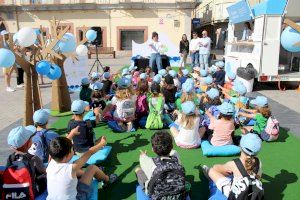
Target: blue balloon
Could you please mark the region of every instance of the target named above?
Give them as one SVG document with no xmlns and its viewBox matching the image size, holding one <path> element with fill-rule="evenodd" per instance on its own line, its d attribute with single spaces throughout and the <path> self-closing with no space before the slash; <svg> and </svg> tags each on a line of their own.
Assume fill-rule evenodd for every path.
<svg viewBox="0 0 300 200">
<path fill-rule="evenodd" d="M 91 42 L 94 41 L 97 37 L 97 32 L 93 30 L 92 31 L 91 29 L 86 32 L 86 38 L 89 39 L 87 40 Z"/>
<path fill-rule="evenodd" d="M 37 73 L 43 75 L 47 75 L 49 73 L 51 65 L 50 62 L 47 61 L 47 60 L 43 60 L 39 62 L 36 64 L 36 69 Z"/>
<path fill-rule="evenodd" d="M 300 33 L 294 29 L 289 26 L 282 32 L 281 37 L 281 44 L 283 47 L 285 49 L 290 52 L 300 52 L 300 46 L 294 46 L 295 44 L 300 42 Z M 300 25 L 300 23 L 296 23 L 299 25 Z"/>
<path fill-rule="evenodd" d="M 41 33 L 40 29 L 34 29 L 34 32 L 37 34 L 35 35 L 40 35 Z"/>
<path fill-rule="evenodd" d="M 62 40 L 59 41 L 57 46 L 58 46 L 59 51 L 61 51 L 63 53 L 70 53 L 75 51 L 76 49 L 76 43 L 74 35 L 70 33 L 66 33 L 63 37 Z"/>
<path fill-rule="evenodd" d="M 14 65 L 15 61 L 15 56 L 13 52 L 9 50 L 4 48 L 0 48 L 0 67 L 7 68 L 8 68 Z"/>
<path fill-rule="evenodd" d="M 57 65 L 56 64 L 52 64 L 50 68 L 50 70 L 48 74 L 47 75 L 48 78 L 52 80 L 55 80 L 60 78 L 62 74 L 61 68 Z"/>
</svg>

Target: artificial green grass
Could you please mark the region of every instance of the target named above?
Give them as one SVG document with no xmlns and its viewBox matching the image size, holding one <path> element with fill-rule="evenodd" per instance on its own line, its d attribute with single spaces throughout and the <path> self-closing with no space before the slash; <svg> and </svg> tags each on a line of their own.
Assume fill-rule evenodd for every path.
<svg viewBox="0 0 300 200">
<path fill-rule="evenodd" d="M 94 130 L 97 136 L 105 135 L 108 141 L 108 145 L 112 145 L 112 150 L 111 154 L 107 160 L 101 164 L 107 173 L 115 173 L 119 175 L 119 181 L 108 188 L 104 190 L 99 190 L 99 199 L 111 200 L 130 199 L 136 199 L 135 189 L 137 184 L 134 170 L 139 164 L 139 150 L 146 150 L 150 156 L 155 156 L 151 149 L 150 138 L 154 131 L 140 129 L 136 132 L 132 133 L 113 133 L 105 124 L 101 124 Z M 278 199 L 294 200 L 299 199 L 300 193 L 300 184 L 299 180 L 300 174 L 300 140 L 290 133 L 281 128 L 279 141 L 271 143 L 264 142 L 262 149 L 259 155 L 263 165 L 263 174 L 262 179 L 265 190 L 265 199 L 280 200 Z M 225 157 L 221 158 L 217 157 L 208 158 L 203 156 L 200 148 L 188 150 L 179 148 L 174 145 L 176 150 L 179 152 L 182 163 L 186 170 L 187 179 L 192 185 L 191 198 L 196 200 L 207 199 L 209 194 L 208 187 L 208 182 L 199 169 L 201 165 L 205 164 L 209 166 L 218 163 L 223 163 L 234 158 L 232 157 Z M 65 134 L 67 125 L 70 117 L 62 117 L 51 126 L 60 134 Z"/>
<path fill-rule="evenodd" d="M 73 114 L 71 111 L 64 112 L 54 111 L 56 110 L 51 110 L 51 114 L 50 112 L 51 116 L 56 117 L 58 117 L 69 116 Z"/>
</svg>

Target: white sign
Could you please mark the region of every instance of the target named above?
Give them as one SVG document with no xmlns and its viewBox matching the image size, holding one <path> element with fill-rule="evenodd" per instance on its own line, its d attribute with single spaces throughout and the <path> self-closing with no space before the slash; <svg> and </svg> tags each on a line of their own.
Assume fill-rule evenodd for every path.
<svg viewBox="0 0 300 200">
<path fill-rule="evenodd" d="M 67 83 L 69 87 L 73 87 L 80 86 L 81 84 L 81 79 L 85 77 L 88 77 L 88 57 L 86 56 L 77 56 L 77 60 L 70 57 L 67 58 L 64 63 L 64 69 L 66 76 Z"/>
</svg>

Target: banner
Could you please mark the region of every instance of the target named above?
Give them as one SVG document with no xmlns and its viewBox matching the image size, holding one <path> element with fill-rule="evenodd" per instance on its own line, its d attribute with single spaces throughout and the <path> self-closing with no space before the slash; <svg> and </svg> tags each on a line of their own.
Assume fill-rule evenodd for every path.
<svg viewBox="0 0 300 200">
<path fill-rule="evenodd" d="M 229 21 L 234 24 L 243 22 L 252 20 L 253 18 L 253 14 L 250 6 L 247 0 L 242 0 L 238 2 L 228 7 L 227 6 L 227 10 L 229 15 Z"/>
</svg>

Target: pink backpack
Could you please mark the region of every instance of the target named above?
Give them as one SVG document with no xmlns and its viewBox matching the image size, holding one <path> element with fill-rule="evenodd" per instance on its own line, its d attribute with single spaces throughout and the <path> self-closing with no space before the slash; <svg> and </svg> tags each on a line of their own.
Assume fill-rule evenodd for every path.
<svg viewBox="0 0 300 200">
<path fill-rule="evenodd" d="M 266 127 L 265 128 L 265 132 L 271 136 L 276 137 L 278 137 L 279 133 L 279 123 L 277 119 L 272 116 L 270 116 L 267 121 Z"/>
<path fill-rule="evenodd" d="M 144 95 L 140 95 L 137 97 L 136 106 L 136 114 L 139 116 L 143 116 L 148 115 L 148 113 L 149 109 L 147 101 L 147 96 L 143 94 Z"/>
</svg>

